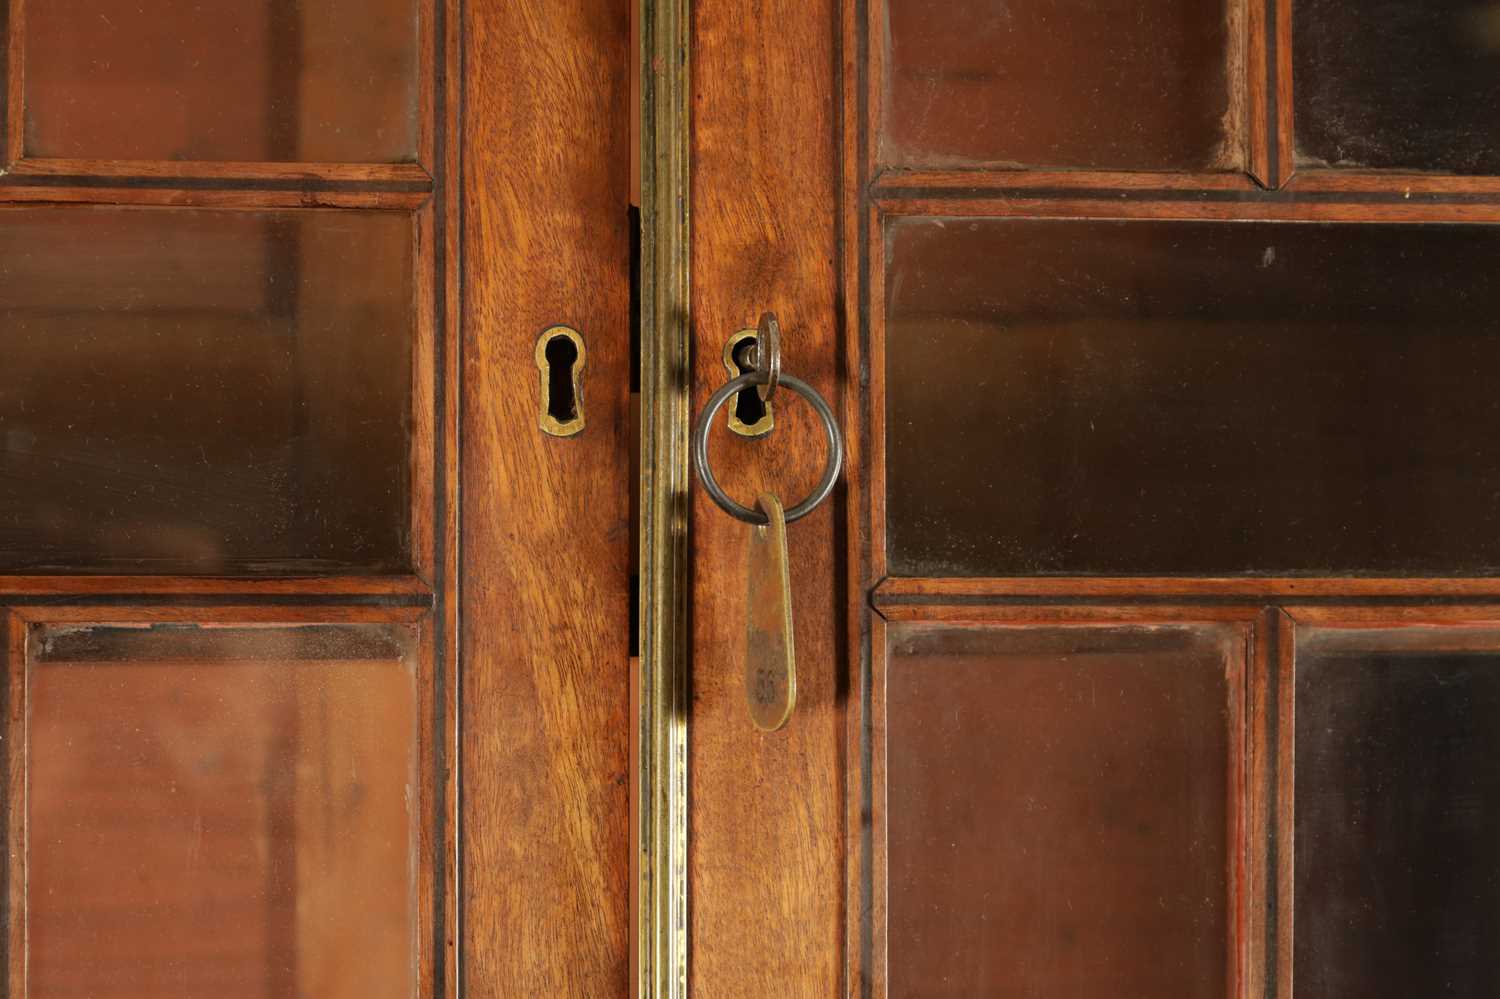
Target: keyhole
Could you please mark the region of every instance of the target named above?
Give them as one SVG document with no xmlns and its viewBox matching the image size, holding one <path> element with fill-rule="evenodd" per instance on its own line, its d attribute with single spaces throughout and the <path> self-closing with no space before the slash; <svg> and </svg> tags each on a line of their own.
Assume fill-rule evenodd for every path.
<svg viewBox="0 0 1500 999">
<path fill-rule="evenodd" d="M 554 335 L 547 343 L 544 353 L 548 366 L 549 378 L 547 412 L 557 422 L 565 424 L 577 418 L 577 407 L 574 389 L 574 365 L 578 357 L 578 347 L 567 335 Z"/>
<path fill-rule="evenodd" d="M 774 406 L 761 400 L 755 386 L 739 391 L 727 407 L 726 421 L 730 431 L 740 436 L 754 438 L 766 435 L 774 429 Z M 737 331 L 725 344 L 722 355 L 722 362 L 728 377 L 733 378 L 753 371 L 755 367 L 753 360 L 758 341 L 757 332 L 753 327 Z"/>
<path fill-rule="evenodd" d="M 581 390 L 581 378 L 586 356 L 583 340 L 577 331 L 567 326 L 554 326 L 544 331 L 537 342 L 534 356 L 539 372 L 540 390 L 539 424 L 544 433 L 559 437 L 570 437 L 581 432 L 584 426 L 584 403 Z"/>
<path fill-rule="evenodd" d="M 766 416 L 766 406 L 755 387 L 750 387 L 737 393 L 734 415 L 744 426 L 751 427 L 759 423 Z M 752 359 L 757 341 L 753 336 L 740 342 L 734 349 L 733 359 L 741 375 L 755 370 L 755 365 Z"/>
</svg>

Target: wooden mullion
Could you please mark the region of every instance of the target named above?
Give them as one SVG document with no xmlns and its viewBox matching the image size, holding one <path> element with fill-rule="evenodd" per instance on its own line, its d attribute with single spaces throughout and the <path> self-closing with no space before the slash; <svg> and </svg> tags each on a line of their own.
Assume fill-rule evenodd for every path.
<svg viewBox="0 0 1500 999">
<path fill-rule="evenodd" d="M 4 723 L 2 728 L 6 767 L 5 848 L 0 874 L 4 884 L 6 996 L 28 995 L 25 909 L 27 869 L 26 822 L 28 782 L 26 764 L 27 740 L 26 725 L 26 644 L 29 626 L 19 614 L 0 609 L 0 618 L 6 626 Z"/>
<path fill-rule="evenodd" d="M 1500 598 L 1500 577 L 1227 576 L 1173 577 L 1045 577 L 989 578 L 885 578 L 871 594 L 875 608 L 883 613 L 904 616 L 911 612 L 900 608 L 956 607 L 993 607 L 1040 599 L 1093 601 L 1100 599 L 1154 601 L 1164 599 L 1239 600 L 1279 603 L 1301 600 L 1342 600 L 1395 599 L 1432 602 Z"/>
<path fill-rule="evenodd" d="M 1275 816 L 1275 755 L 1274 750 L 1276 697 L 1275 672 L 1278 662 L 1278 612 L 1267 607 L 1254 622 L 1246 689 L 1246 809 L 1243 858 L 1244 870 L 1240 912 L 1243 930 L 1240 951 L 1242 966 L 1242 999 L 1268 999 L 1267 987 L 1274 977 L 1269 920 L 1274 887 L 1272 835 Z"/>
<path fill-rule="evenodd" d="M 445 990 L 440 971 L 445 965 L 444 926 L 445 888 L 453 872 L 454 855 L 447 847 L 446 830 L 451 827 L 451 817 L 444 812 L 449 801 L 443 741 L 446 737 L 446 707 L 436 675 L 438 656 L 436 647 L 443 633 L 442 624 L 426 613 L 412 624 L 415 633 L 416 715 L 413 724 L 417 777 L 412 793 L 417 807 L 414 884 L 416 907 L 414 915 L 417 995 L 426 999 L 444 999 Z"/>
<path fill-rule="evenodd" d="M 1392 171 L 1318 168 L 1299 171 L 1286 188 L 1300 196 L 1338 194 L 1347 196 L 1374 195 L 1405 198 L 1413 196 L 1461 196 L 1475 201 L 1500 200 L 1500 176 L 1472 176 Z"/>
<path fill-rule="evenodd" d="M 871 257 L 880 253 L 882 221 L 870 195 L 879 178 L 879 137 L 884 108 L 885 19 L 883 5 L 875 0 L 854 0 L 837 4 L 840 19 L 836 42 L 839 59 L 840 112 L 836 132 L 840 147 L 837 250 L 844 307 L 839 311 L 844 383 L 842 419 L 846 443 L 844 580 L 848 595 L 865 595 L 884 574 L 883 492 L 884 416 L 884 365 L 879 320 L 884 268 L 871 266 Z M 885 758 L 874 750 L 884 744 L 886 623 L 867 599 L 848 599 L 845 625 L 848 693 L 844 722 L 843 768 L 844 820 L 847 837 L 844 884 L 843 994 L 882 997 L 887 996 L 886 856 L 883 825 L 869 820 L 885 814 Z"/>
<path fill-rule="evenodd" d="M 144 601 L 129 601 L 116 606 L 91 605 L 84 601 L 32 605 L 14 604 L 9 608 L 13 618 L 29 624 L 115 625 L 173 623 L 216 627 L 246 625 L 392 624 L 413 625 L 429 617 L 429 609 L 422 605 L 367 606 L 352 604 L 311 605 L 266 605 L 243 599 L 238 602 L 212 606 L 183 603 L 154 604 Z"/>
<path fill-rule="evenodd" d="M 1292 36 L 1291 0 L 1264 0 L 1272 17 L 1272 23 L 1269 35 L 1268 71 L 1273 74 L 1268 95 L 1270 99 L 1270 127 L 1276 141 L 1271 154 L 1271 171 L 1269 187 L 1279 189 L 1292 179 L 1296 169 L 1293 105 Z"/>
<path fill-rule="evenodd" d="M 94 185 L 90 184 L 40 185 L 8 183 L 9 178 L 0 178 L 0 211 L 7 205 L 70 204 L 120 206 L 147 206 L 254 210 L 284 208 L 367 209 L 416 211 L 432 198 L 429 193 L 395 190 L 331 190 L 197 188 L 188 186 L 132 186 L 124 184 Z"/>
<path fill-rule="evenodd" d="M 1267 992 L 1268 999 L 1292 999 L 1294 883 L 1295 699 L 1295 620 L 1284 610 L 1276 610 L 1277 646 L 1275 668 L 1276 693 L 1270 708 L 1274 722 L 1275 759 L 1270 780 L 1274 789 L 1274 810 L 1270 828 L 1274 853 L 1274 921 L 1271 931 L 1274 935 L 1274 945 L 1269 948 L 1271 984 L 1275 992 Z"/>
<path fill-rule="evenodd" d="M 285 162 L 134 160 L 34 157 L 18 154 L 9 171 L 10 176 L 147 182 L 176 180 L 217 182 L 252 189 L 259 185 L 304 185 L 308 187 L 331 184 L 355 187 L 362 185 L 400 185 L 416 190 L 430 190 L 433 176 L 418 163 L 392 163 L 388 164 Z"/>
<path fill-rule="evenodd" d="M 1113 171 L 1037 171 L 1025 170 L 927 171 L 883 170 L 869 188 L 874 201 L 888 214 L 927 214 L 951 217 L 1021 213 L 1024 205 L 1039 205 L 1038 214 L 1058 214 L 1047 206 L 1059 203 L 1072 207 L 1091 203 L 1132 216 L 1157 214 L 1165 217 L 1182 210 L 1211 213 L 1226 220 L 1255 219 L 1275 214 L 1289 221 L 1337 212 L 1342 222 L 1374 219 L 1398 207 L 1417 221 L 1451 221 L 1447 216 L 1460 208 L 1476 213 L 1500 204 L 1500 177 L 1318 168 L 1286 177 L 1277 190 L 1262 189 L 1252 177 L 1237 173 L 1152 173 Z"/>
<path fill-rule="evenodd" d="M 880 207 L 886 216 L 953 218 L 1053 218 L 1110 220 L 1151 219 L 1222 221 L 1461 223 L 1500 224 L 1500 197 L 1447 195 L 1409 196 L 1394 194 L 1384 196 L 1311 198 L 1288 190 L 1240 196 L 1228 191 L 1224 197 L 1214 197 L 1215 192 L 1142 192 L 1138 197 L 1125 192 L 1100 192 L 1087 195 L 1076 192 L 1009 193 L 959 199 L 932 195 L 927 192 L 902 192 L 881 198 Z"/>
<path fill-rule="evenodd" d="M 435 430 L 433 476 L 434 507 L 433 570 L 436 584 L 432 619 L 434 663 L 433 679 L 438 689 L 433 711 L 440 723 L 434 765 L 441 778 L 438 841 L 445 861 L 441 870 L 435 870 L 434 954 L 437 964 L 433 999 L 458 999 L 462 977 L 458 941 L 461 923 L 459 807 L 461 782 L 459 657 L 457 639 L 459 630 L 458 455 L 459 344 L 461 309 L 461 218 L 462 4 L 445 0 L 433 5 L 432 66 L 422 79 L 430 84 L 432 153 L 429 161 L 434 178 L 433 255 L 435 320 L 434 325 Z M 424 97 L 422 142 L 429 136 L 426 101 Z"/>
<path fill-rule="evenodd" d="M 24 43 L 25 0 L 10 0 L 5 16 L 6 30 L 6 89 L 4 151 L 3 169 L 9 171 L 18 163 L 24 154 Z"/>
<path fill-rule="evenodd" d="M 866 788 L 856 801 L 859 811 L 850 815 L 853 829 L 869 829 L 861 851 L 850 853 L 862 862 L 852 866 L 851 875 L 865 882 L 862 893 L 869 907 L 851 908 L 848 919 L 859 928 L 863 947 L 854 953 L 860 957 L 861 981 L 868 986 L 868 993 L 856 993 L 851 988 L 847 994 L 868 994 L 874 999 L 886 999 L 889 995 L 889 900 L 887 698 L 890 652 L 887 619 L 878 612 L 871 614 L 868 683 L 858 685 L 868 726 L 858 753 L 849 755 L 851 782 Z"/>
<path fill-rule="evenodd" d="M 431 600 L 432 588 L 422 579 L 413 575 L 379 576 L 322 576 L 273 578 L 121 575 L 0 575 L 0 599 L 12 602 L 43 601 L 51 603 L 72 598 L 89 601 L 143 599 L 158 602 L 175 598 L 202 598 L 242 599 L 306 597 L 325 602 L 345 598 L 363 601 L 375 598 L 395 604 L 424 605 Z"/>
<path fill-rule="evenodd" d="M 429 202 L 412 217 L 414 309 L 411 350 L 410 447 L 407 466 L 411 560 L 414 573 L 431 586 L 436 580 L 436 537 L 439 531 L 436 499 L 439 486 L 436 476 L 438 427 L 443 417 L 439 409 L 438 381 L 443 377 L 437 362 L 439 330 L 437 303 L 440 276 L 437 258 L 435 206 Z"/>
<path fill-rule="evenodd" d="M 1275 187 L 1272 143 L 1272 118 L 1271 71 L 1268 59 L 1270 45 L 1270 7 L 1276 0 L 1245 0 L 1243 21 L 1245 33 L 1243 71 L 1245 79 L 1242 110 L 1245 133 L 1246 171 L 1261 187 Z"/>
<path fill-rule="evenodd" d="M 1022 169 L 926 170 L 884 169 L 873 179 L 872 192 L 878 200 L 910 196 L 913 191 L 935 198 L 951 195 L 963 201 L 985 193 L 1069 191 L 1084 194 L 1093 191 L 1107 192 L 1111 197 L 1129 191 L 1237 191 L 1250 192 L 1258 189 L 1254 179 L 1241 172 L 1219 171 L 1183 172 L 1162 172 L 1107 170 L 1044 170 Z"/>
<path fill-rule="evenodd" d="M 439 72 L 441 67 L 458 65 L 447 60 L 447 40 L 443 35 L 446 31 L 449 0 L 418 0 L 418 21 L 417 140 L 417 162 L 410 165 L 430 175 L 443 168 L 444 151 L 439 147 L 439 136 L 446 133 L 438 119 L 439 109 L 447 106 L 446 93 L 441 91 L 448 83 L 448 74 Z"/>
</svg>

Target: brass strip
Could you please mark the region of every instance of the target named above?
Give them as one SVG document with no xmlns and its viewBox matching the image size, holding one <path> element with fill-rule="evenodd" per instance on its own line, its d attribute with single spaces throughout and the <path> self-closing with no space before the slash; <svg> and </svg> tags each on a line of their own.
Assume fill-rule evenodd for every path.
<svg viewBox="0 0 1500 999">
<path fill-rule="evenodd" d="M 638 977 L 635 990 L 640 999 L 687 999 L 687 984 L 687 508 L 691 414 L 689 406 L 689 0 L 641 0 L 641 252 L 640 603 L 640 744 L 637 913 Z"/>
</svg>

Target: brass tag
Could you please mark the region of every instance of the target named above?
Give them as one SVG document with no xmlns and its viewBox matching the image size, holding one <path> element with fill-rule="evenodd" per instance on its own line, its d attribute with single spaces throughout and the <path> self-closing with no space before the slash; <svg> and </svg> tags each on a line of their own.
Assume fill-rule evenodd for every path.
<svg viewBox="0 0 1500 999">
<path fill-rule="evenodd" d="M 751 718 L 764 731 L 776 731 L 786 724 L 794 707 L 796 694 L 794 644 L 784 510 L 777 497 L 768 493 L 758 496 L 756 507 L 770 519 L 768 525 L 752 525 L 748 559 L 748 624 L 746 638 L 745 683 Z"/>
</svg>

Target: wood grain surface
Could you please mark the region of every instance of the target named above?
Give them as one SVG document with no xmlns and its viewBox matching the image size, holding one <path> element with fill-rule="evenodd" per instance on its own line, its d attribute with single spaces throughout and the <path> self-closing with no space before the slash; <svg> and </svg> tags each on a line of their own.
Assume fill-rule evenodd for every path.
<svg viewBox="0 0 1500 999">
<path fill-rule="evenodd" d="M 689 778 L 690 992 L 697 996 L 832 996 L 843 989 L 845 648 L 840 497 L 788 528 L 799 699 L 788 727 L 766 735 L 748 717 L 743 680 L 747 526 L 726 516 L 699 490 L 692 502 L 692 653 Z M 838 184 L 834 12 L 831 3 L 735 1 L 694 6 L 693 220 L 694 410 L 725 380 L 719 359 L 726 339 L 768 309 L 777 313 L 783 332 L 783 370 L 813 383 L 837 411 L 840 361 L 836 216 Z M 824 447 L 814 415 L 802 402 L 777 395 L 777 429 L 758 441 L 730 437 L 718 420 L 709 442 L 716 472 L 730 494 L 743 501 L 765 487 L 794 504 L 812 487 L 823 467 Z"/>
<path fill-rule="evenodd" d="M 467 5 L 464 62 L 464 282 L 462 359 L 461 564 L 462 972 L 468 996 L 622 996 L 629 986 L 628 699 L 629 559 L 627 405 L 629 387 L 628 80 L 628 6 L 624 0 L 590 4 L 523 1 Z M 541 331 L 560 322 L 581 331 L 589 358 L 582 380 L 589 425 L 572 439 L 549 437 L 539 430 L 534 346 Z"/>
</svg>

